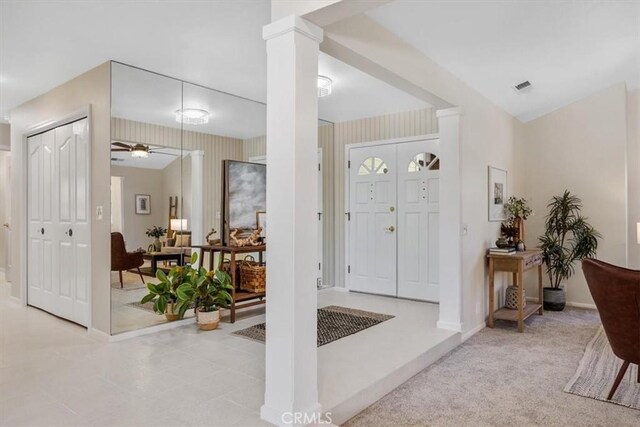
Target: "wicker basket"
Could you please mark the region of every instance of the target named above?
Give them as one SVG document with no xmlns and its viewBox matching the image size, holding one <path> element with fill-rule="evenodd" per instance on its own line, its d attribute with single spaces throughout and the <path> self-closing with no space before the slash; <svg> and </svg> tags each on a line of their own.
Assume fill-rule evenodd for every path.
<svg viewBox="0 0 640 427">
<path fill-rule="evenodd" d="M 266 292 L 266 265 L 259 263 L 251 256 L 247 256 L 244 260 L 240 262 L 240 289 L 251 292 Z"/>
</svg>

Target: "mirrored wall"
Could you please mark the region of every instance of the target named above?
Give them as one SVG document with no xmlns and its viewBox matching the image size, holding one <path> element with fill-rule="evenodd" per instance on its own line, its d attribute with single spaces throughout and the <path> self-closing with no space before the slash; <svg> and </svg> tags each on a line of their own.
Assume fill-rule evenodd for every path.
<svg viewBox="0 0 640 427">
<path fill-rule="evenodd" d="M 223 160 L 234 160 L 259 163 L 266 163 L 266 106 L 260 103 L 112 61 L 111 136 L 111 217 L 112 239 L 111 262 L 111 334 L 117 334 L 170 322 L 165 315 L 155 313 L 153 302 L 141 302 L 148 293 L 147 283 L 158 283 L 157 271 L 169 272 L 172 267 L 189 261 L 191 254 L 199 251 L 197 246 L 214 242 L 220 238 L 223 191 Z M 329 209 L 333 194 L 329 179 L 332 171 L 319 168 L 319 187 L 322 195 L 318 201 L 320 242 L 318 284 L 322 285 L 332 265 L 327 244 L 331 244 L 332 215 L 324 215 L 324 208 Z M 333 151 L 333 124 L 321 121 L 319 125 L 318 162 L 329 164 Z M 201 265 L 209 266 L 207 251 Z M 184 317 L 193 317 L 193 310 L 189 310 Z"/>
</svg>

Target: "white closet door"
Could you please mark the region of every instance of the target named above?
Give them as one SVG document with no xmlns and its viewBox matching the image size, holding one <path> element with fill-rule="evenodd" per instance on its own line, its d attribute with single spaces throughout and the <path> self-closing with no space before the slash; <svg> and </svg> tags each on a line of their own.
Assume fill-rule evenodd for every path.
<svg viewBox="0 0 640 427">
<path fill-rule="evenodd" d="M 29 245 L 28 274 L 28 303 L 83 325 L 88 325 L 90 311 L 89 296 L 90 267 L 89 224 L 89 141 L 87 120 L 84 119 L 29 138 Z"/>
<path fill-rule="evenodd" d="M 408 298 L 438 302 L 439 297 L 439 141 L 417 141 L 397 145 L 398 165 L 398 297 Z"/>
<path fill-rule="evenodd" d="M 359 291 L 387 295 L 396 295 L 396 214 L 395 210 L 396 196 L 396 148 L 392 144 L 379 146 L 358 148 L 349 150 L 350 167 L 349 172 L 350 181 L 349 195 L 350 217 L 349 234 L 349 270 L 348 277 L 349 289 Z"/>
</svg>

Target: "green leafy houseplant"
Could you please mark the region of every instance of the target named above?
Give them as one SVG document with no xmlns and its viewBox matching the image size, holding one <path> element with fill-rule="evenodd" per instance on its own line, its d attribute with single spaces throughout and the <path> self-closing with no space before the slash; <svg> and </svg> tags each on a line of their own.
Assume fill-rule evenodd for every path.
<svg viewBox="0 0 640 427">
<path fill-rule="evenodd" d="M 145 232 L 148 237 L 159 238 L 163 236 L 167 233 L 167 229 L 160 226 L 153 226 L 152 228 L 148 228 L 146 232 Z"/>
<path fill-rule="evenodd" d="M 543 259 L 552 289 L 557 290 L 561 289 L 561 284 L 572 276 L 575 272 L 575 262 L 585 258 L 595 256 L 598 248 L 598 239 L 602 237 L 600 233 L 591 226 L 581 214 L 582 202 L 580 198 L 565 190 L 562 196 L 554 196 L 552 200 L 548 205 L 549 213 L 545 220 L 544 234 L 539 237 L 540 247 L 543 252 Z M 545 309 L 554 309 L 547 307 L 547 298 L 545 295 Z M 564 308 L 564 302 L 562 302 L 560 310 Z"/>
<path fill-rule="evenodd" d="M 168 275 L 161 269 L 157 270 L 156 277 L 160 282 L 156 284 L 148 283 L 147 286 L 149 293 L 142 298 L 141 303 L 154 302 L 153 307 L 155 313 L 162 314 L 166 314 L 168 320 L 175 320 L 183 317 L 184 313 L 174 313 L 174 304 L 178 302 L 177 290 L 184 280 L 183 276 L 185 268 L 177 266 L 171 269 Z"/>
<path fill-rule="evenodd" d="M 507 221 L 501 224 L 501 233 L 513 244 L 524 240 L 524 221 L 533 214 L 533 210 L 529 205 L 526 199 L 513 196 L 511 196 L 505 204 L 505 209 L 507 213 Z"/>
<path fill-rule="evenodd" d="M 196 269 L 189 266 L 181 285 L 176 290 L 178 301 L 176 305 L 179 314 L 183 316 L 187 309 L 193 306 L 194 310 L 198 312 L 198 323 L 202 329 L 216 329 L 219 319 L 218 309 L 232 302 L 232 297 L 230 292 L 233 288 L 231 284 L 231 278 L 227 273 L 220 270 L 214 271 L 208 271 L 203 267 Z M 197 254 L 193 253 L 191 260 L 192 266 L 197 260 Z M 215 315 L 207 316 L 202 314 L 205 313 L 215 313 Z"/>
</svg>

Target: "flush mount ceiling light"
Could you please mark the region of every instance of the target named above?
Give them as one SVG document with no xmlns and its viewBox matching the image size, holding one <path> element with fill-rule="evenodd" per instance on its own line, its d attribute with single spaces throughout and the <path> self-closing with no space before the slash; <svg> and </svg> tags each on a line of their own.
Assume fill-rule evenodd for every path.
<svg viewBox="0 0 640 427">
<path fill-rule="evenodd" d="M 332 92 L 332 81 L 329 77 L 319 75 L 317 79 L 318 97 L 323 97 L 331 94 Z"/>
<path fill-rule="evenodd" d="M 194 125 L 198 125 L 205 124 L 209 122 L 210 113 L 207 111 L 202 109 L 188 108 L 178 109 L 175 113 L 177 122 L 187 124 Z"/>
<path fill-rule="evenodd" d="M 149 155 L 149 148 L 146 146 L 141 144 L 137 144 L 132 147 L 132 148 L 130 152 L 131 153 L 131 157 L 136 158 L 147 158 Z"/>
</svg>

